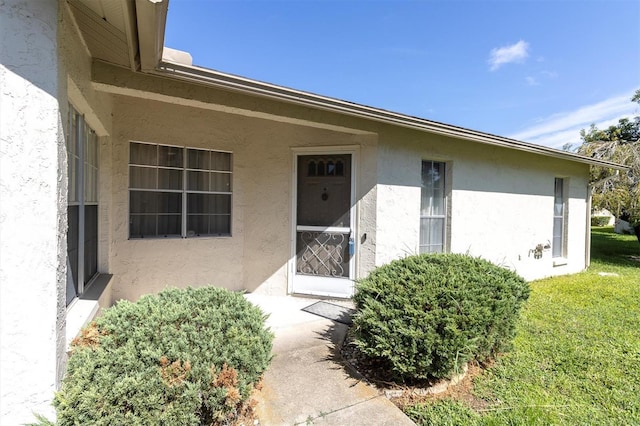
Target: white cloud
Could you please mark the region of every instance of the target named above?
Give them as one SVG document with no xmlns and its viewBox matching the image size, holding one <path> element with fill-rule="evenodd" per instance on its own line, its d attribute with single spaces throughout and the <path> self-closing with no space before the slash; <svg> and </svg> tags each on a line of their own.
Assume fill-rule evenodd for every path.
<svg viewBox="0 0 640 426">
<path fill-rule="evenodd" d="M 634 116 L 637 112 L 637 105 L 630 101 L 633 91 L 626 94 L 612 97 L 603 101 L 594 104 L 581 107 L 573 111 L 558 113 L 538 121 L 538 123 L 508 137 L 515 139 L 560 149 L 566 143 L 578 144 L 581 142 L 579 133 L 581 129 L 586 129 L 593 123 L 601 129 L 617 123 L 620 118 Z"/>
<path fill-rule="evenodd" d="M 539 84 L 538 80 L 534 77 L 531 76 L 527 76 L 525 79 L 528 85 L 531 86 L 535 86 L 539 85 Z"/>
<path fill-rule="evenodd" d="M 529 44 L 522 40 L 512 45 L 491 49 L 489 61 L 491 71 L 495 71 L 503 65 L 508 63 L 523 62 L 528 56 L 528 52 Z"/>
</svg>

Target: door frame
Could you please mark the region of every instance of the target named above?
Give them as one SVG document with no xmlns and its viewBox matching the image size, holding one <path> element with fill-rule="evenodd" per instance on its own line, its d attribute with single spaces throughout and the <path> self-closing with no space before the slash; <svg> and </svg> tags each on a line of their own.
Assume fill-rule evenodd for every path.
<svg viewBox="0 0 640 426">
<path fill-rule="evenodd" d="M 292 147 L 292 161 L 290 185 L 291 196 L 290 217 L 290 256 L 287 267 L 287 294 L 293 294 L 345 298 L 350 297 L 353 293 L 354 282 L 357 277 L 356 270 L 359 247 L 358 228 L 358 206 L 359 202 L 356 196 L 358 169 L 359 171 L 359 153 L 360 147 L 355 145 L 339 146 L 299 147 Z M 351 284 L 351 295 L 345 295 L 340 293 L 322 292 L 313 292 L 295 293 L 294 280 L 296 273 L 296 259 L 297 221 L 298 181 L 298 157 L 305 155 L 331 155 L 334 154 L 351 154 L 350 225 L 354 241 L 354 255 L 349 258 L 349 280 Z"/>
</svg>

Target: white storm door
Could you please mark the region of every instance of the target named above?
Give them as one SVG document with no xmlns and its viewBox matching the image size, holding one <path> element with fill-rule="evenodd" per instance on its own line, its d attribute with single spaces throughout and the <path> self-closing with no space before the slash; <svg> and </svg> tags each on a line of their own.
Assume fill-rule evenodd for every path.
<svg viewBox="0 0 640 426">
<path fill-rule="evenodd" d="M 352 185 L 353 181 L 352 154 L 339 153 L 339 154 L 297 155 L 296 194 L 296 214 L 294 272 L 292 287 L 293 293 L 349 298 L 353 293 L 353 262 L 355 250 L 353 209 L 354 203 Z"/>
</svg>

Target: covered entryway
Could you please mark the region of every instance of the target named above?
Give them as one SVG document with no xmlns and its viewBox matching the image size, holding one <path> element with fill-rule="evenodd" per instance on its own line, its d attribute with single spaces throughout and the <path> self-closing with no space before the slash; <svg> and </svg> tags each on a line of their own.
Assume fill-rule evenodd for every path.
<svg viewBox="0 0 640 426">
<path fill-rule="evenodd" d="M 292 293 L 351 298 L 353 292 L 353 278 L 355 251 L 355 228 L 353 153 L 338 152 L 334 154 L 324 153 L 304 153 L 296 154 L 295 163 L 295 229 L 292 289 Z"/>
</svg>

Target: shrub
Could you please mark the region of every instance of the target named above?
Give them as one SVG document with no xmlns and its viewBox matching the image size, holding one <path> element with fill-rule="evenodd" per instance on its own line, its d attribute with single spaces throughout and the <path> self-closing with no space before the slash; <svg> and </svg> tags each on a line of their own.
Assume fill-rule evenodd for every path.
<svg viewBox="0 0 640 426">
<path fill-rule="evenodd" d="M 240 294 L 217 288 L 207 287 L 196 289 L 170 289 L 155 295 L 144 296 L 136 303 L 121 301 L 88 326 L 73 343 L 66 376 L 54 402 L 59 424 L 126 425 L 184 425 L 217 424 L 229 422 L 240 415 L 253 387 L 270 362 L 273 335 L 264 328 L 264 315 Z"/>
<path fill-rule="evenodd" d="M 361 354 L 381 365 L 394 379 L 402 382 L 445 377 L 456 371 L 471 359 L 483 361 L 506 349 L 515 332 L 515 325 L 520 307 L 529 296 L 529 286 L 523 279 L 513 272 L 480 259 L 458 254 L 425 254 L 394 261 L 373 271 L 367 278 L 358 282 L 354 298 L 357 310 L 354 320 L 354 342 Z"/>
<path fill-rule="evenodd" d="M 591 226 L 599 226 L 597 227 L 607 226 L 609 223 L 610 218 L 607 216 L 591 216 Z"/>
</svg>

